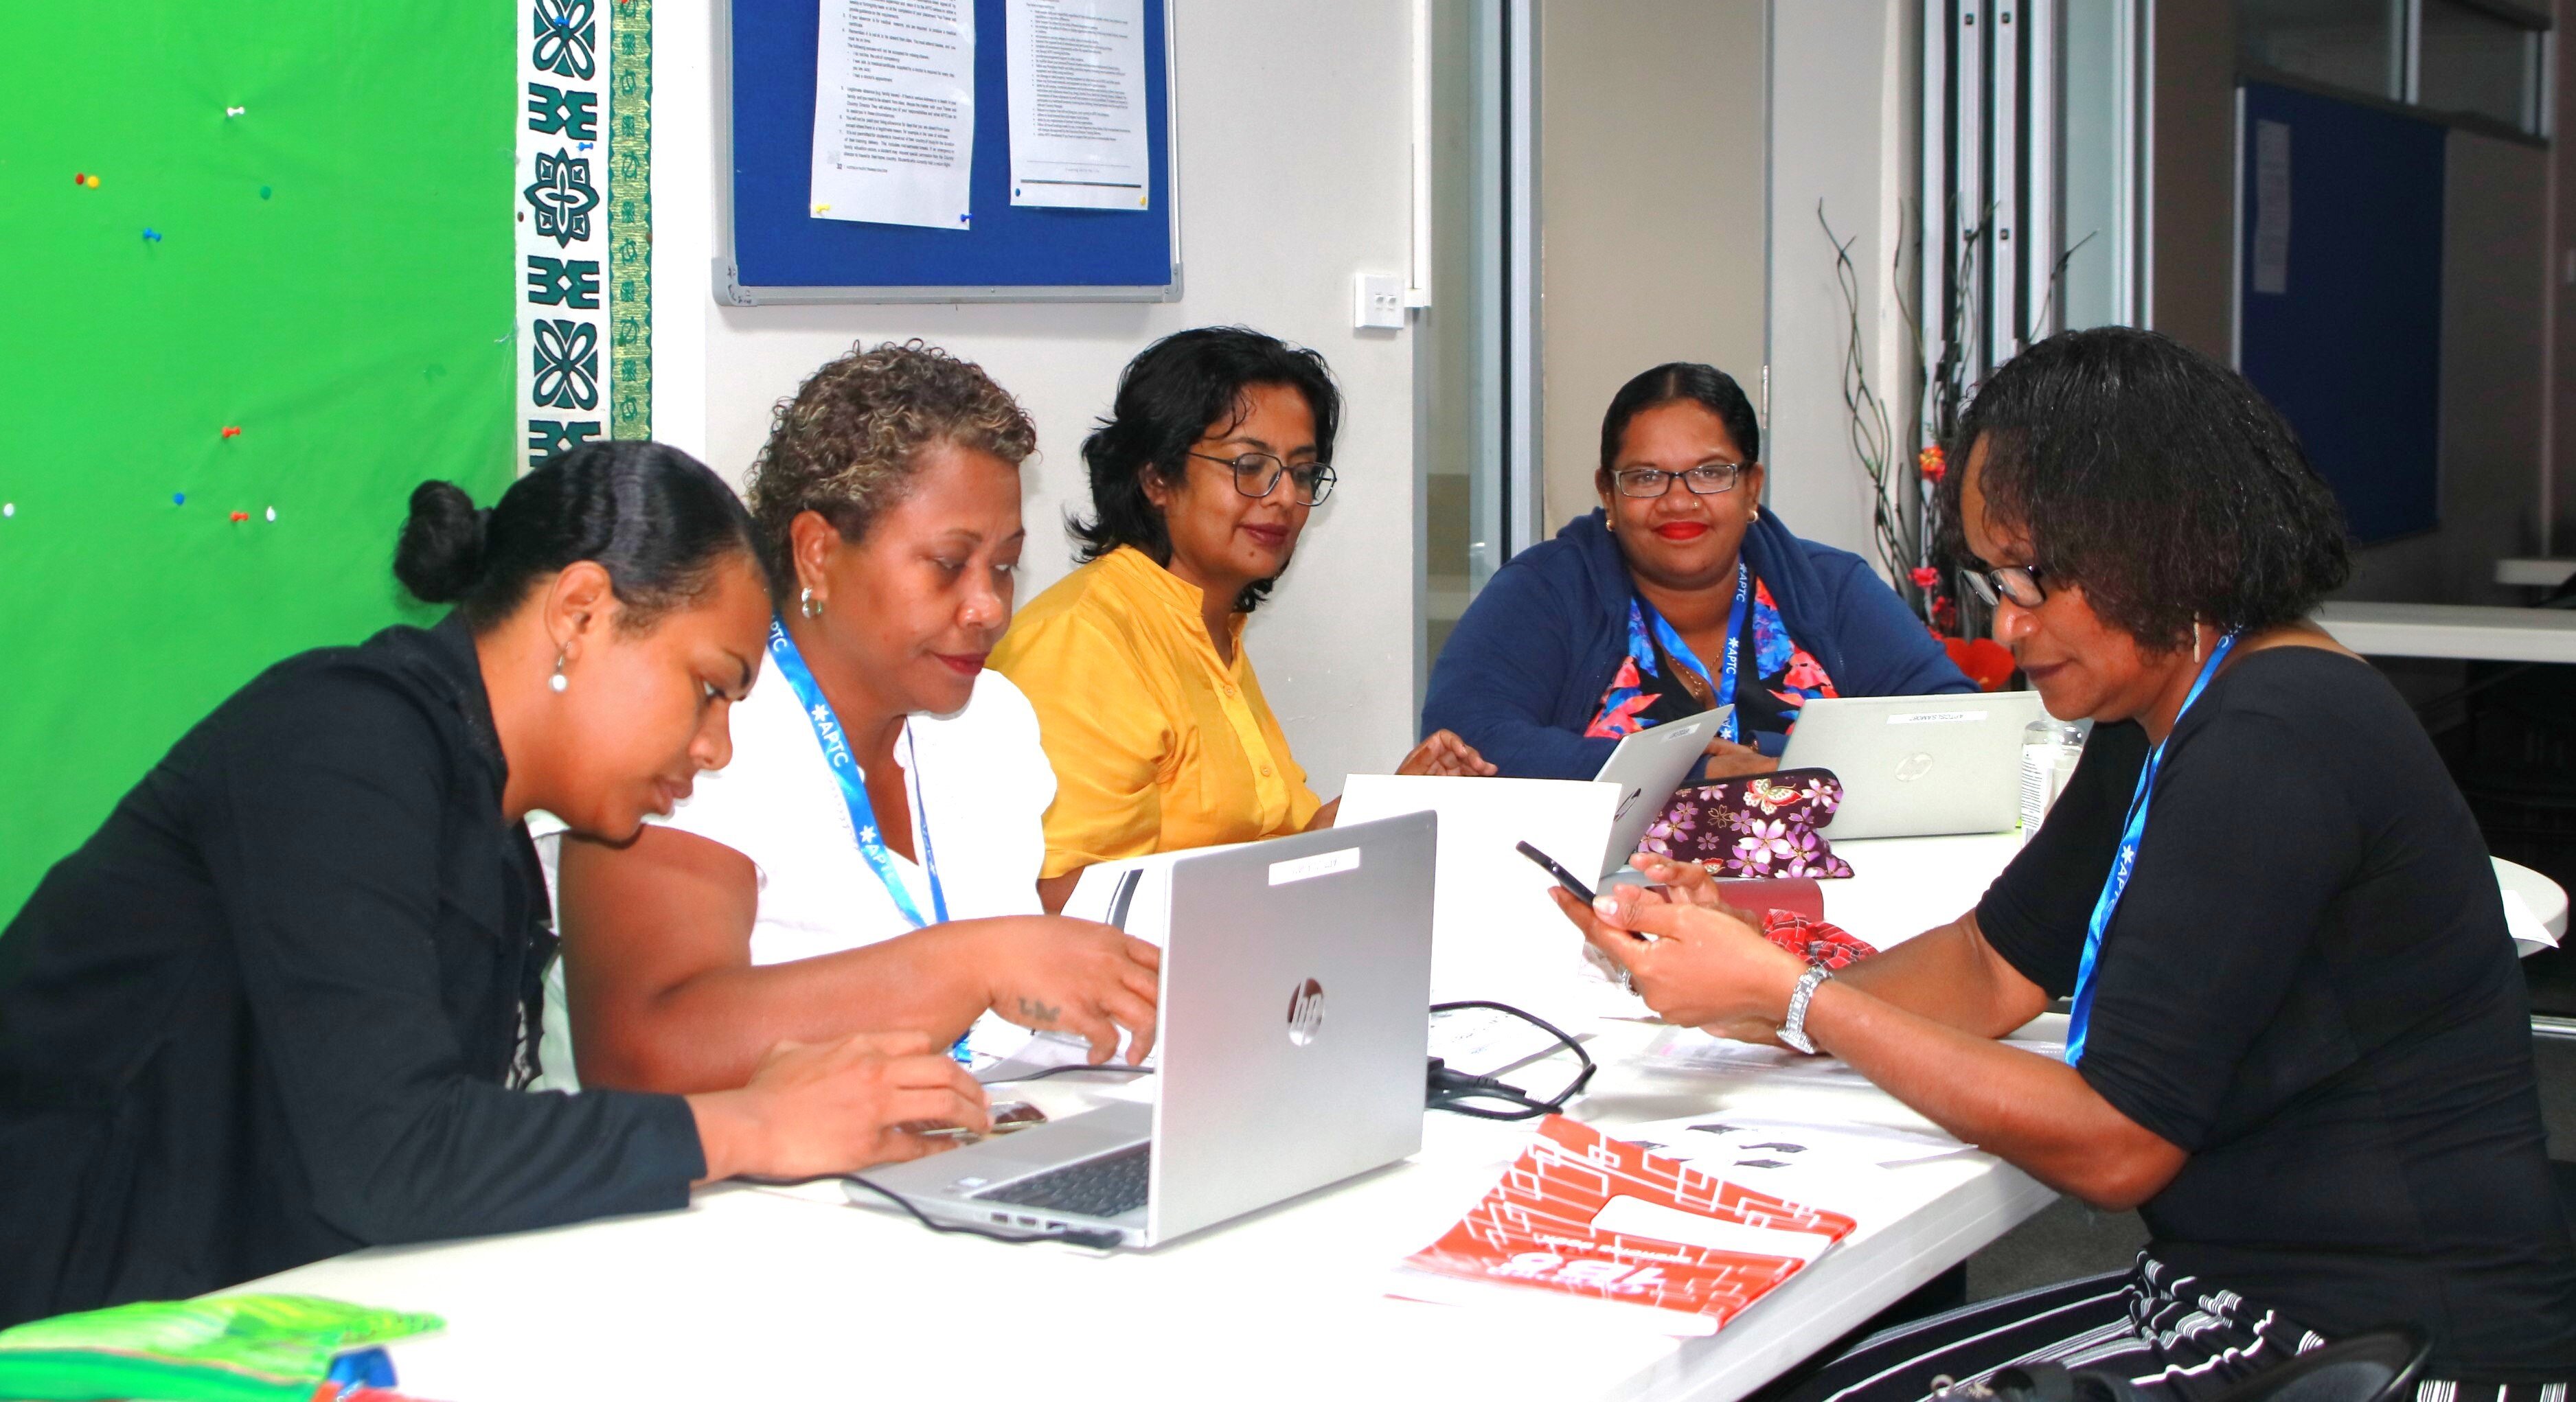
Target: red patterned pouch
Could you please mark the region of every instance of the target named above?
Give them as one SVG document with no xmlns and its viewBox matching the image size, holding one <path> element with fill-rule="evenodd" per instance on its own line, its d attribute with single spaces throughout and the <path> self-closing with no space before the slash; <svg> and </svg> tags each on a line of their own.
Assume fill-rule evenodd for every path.
<svg viewBox="0 0 2576 1402">
<path fill-rule="evenodd" d="M 1803 959 L 1819 962 L 1831 970 L 1840 971 L 1856 961 L 1874 956 L 1878 952 L 1875 947 L 1832 924 L 1787 910 L 1773 909 L 1763 913 L 1762 933 L 1773 943 Z"/>
</svg>

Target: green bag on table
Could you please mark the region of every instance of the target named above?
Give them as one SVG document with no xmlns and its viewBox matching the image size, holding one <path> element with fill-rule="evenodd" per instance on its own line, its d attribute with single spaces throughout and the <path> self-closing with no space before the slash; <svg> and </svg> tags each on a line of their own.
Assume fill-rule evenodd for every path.
<svg viewBox="0 0 2576 1402">
<path fill-rule="evenodd" d="M 57 1402 L 134 1399 L 138 1402 L 309 1402 L 342 1358 L 445 1327 L 437 1316 L 368 1308 L 321 1297 L 253 1294 L 186 1301 L 139 1303 L 48 1318 L 0 1331 L 0 1399 Z"/>
</svg>

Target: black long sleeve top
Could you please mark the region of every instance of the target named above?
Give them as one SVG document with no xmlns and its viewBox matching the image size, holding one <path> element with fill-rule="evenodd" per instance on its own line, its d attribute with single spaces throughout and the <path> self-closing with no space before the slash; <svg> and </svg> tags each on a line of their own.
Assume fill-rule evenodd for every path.
<svg viewBox="0 0 2576 1402">
<path fill-rule="evenodd" d="M 705 1166 L 691 1113 L 679 1097 L 596 1091 L 575 1096 L 512 1089 L 512 1066 L 536 1032 L 527 994 L 553 948 L 544 889 L 525 828 L 502 817 L 505 769 L 470 635 L 454 617 L 433 630 L 391 628 L 360 646 L 303 653 L 261 674 L 182 738 L 84 845 L 51 870 L 0 940 L 0 1327 L 64 1310 L 194 1294 L 368 1245 L 537 1228 L 608 1214 L 681 1207 Z"/>
</svg>

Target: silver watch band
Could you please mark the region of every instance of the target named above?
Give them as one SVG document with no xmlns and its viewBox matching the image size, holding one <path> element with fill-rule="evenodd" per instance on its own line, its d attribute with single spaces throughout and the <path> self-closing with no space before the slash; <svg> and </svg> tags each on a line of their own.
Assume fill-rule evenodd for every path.
<svg viewBox="0 0 2576 1402">
<path fill-rule="evenodd" d="M 1819 1049 L 1804 1032 L 1804 1024 L 1809 1006 L 1817 988 L 1833 975 L 1831 969 L 1822 964 L 1813 964 L 1802 976 L 1795 986 L 1789 1001 L 1786 1015 L 1779 1031 L 1779 1038 L 1785 1044 L 1804 1054 L 1815 1055 Z"/>
</svg>

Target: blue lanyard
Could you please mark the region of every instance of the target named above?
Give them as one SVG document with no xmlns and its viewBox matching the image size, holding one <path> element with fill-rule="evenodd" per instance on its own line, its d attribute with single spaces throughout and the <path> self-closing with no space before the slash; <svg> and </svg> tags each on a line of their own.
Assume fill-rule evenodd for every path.
<svg viewBox="0 0 2576 1402">
<path fill-rule="evenodd" d="M 844 799 L 858 850 L 914 930 L 934 922 L 924 919 L 895 866 L 894 857 L 883 842 L 862 775 L 849 750 L 841 725 L 781 620 L 774 615 L 767 643 L 779 671 L 796 693 Z M 916 772 L 911 794 L 922 840 L 923 866 L 927 874 L 937 923 L 949 918 Z"/>
<path fill-rule="evenodd" d="M 1698 659 L 1688 644 L 1660 613 L 1648 605 L 1645 610 L 1652 618 L 1657 641 L 1678 664 L 1689 667 L 1714 686 L 1716 707 L 1732 707 L 1736 694 L 1741 642 L 1750 609 L 1751 581 L 1748 567 L 1739 559 L 1737 587 L 1733 603 L 1720 676 L 1712 681 L 1709 668 Z M 1736 713 L 1730 709 L 1722 724 L 1722 736 L 1731 743 L 1738 740 L 1739 727 Z"/>
<path fill-rule="evenodd" d="M 2098 956 L 2106 932 L 2130 880 L 2142 838 L 2156 778 L 2172 731 L 2152 748 L 2141 771 L 2115 859 L 2091 915 L 2077 975 L 2064 1056 L 2068 1066 L 2078 1065 L 2084 1052 Z M 2202 693 L 2238 640 L 2232 633 L 2219 640 L 2175 716 L 2174 731 Z"/>
</svg>

